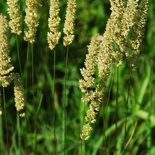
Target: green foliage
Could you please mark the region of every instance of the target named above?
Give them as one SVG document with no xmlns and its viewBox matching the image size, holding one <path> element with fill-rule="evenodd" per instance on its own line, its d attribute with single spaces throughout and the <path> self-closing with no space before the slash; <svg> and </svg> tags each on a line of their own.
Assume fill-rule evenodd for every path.
<svg viewBox="0 0 155 155">
<path fill-rule="evenodd" d="M 10 49 L 12 61 L 17 72 L 21 72 L 18 61 L 17 45 L 20 53 L 22 77 L 26 95 L 26 106 L 25 111 L 27 115 L 23 118 L 19 118 L 18 114 L 14 108 L 13 91 L 12 85 L 4 91 L 2 89 L 2 99 L 1 108 L 3 113 L 0 117 L 0 155 L 28 155 L 40 155 L 45 154 L 70 155 L 74 154 L 81 155 L 109 155 L 113 154 L 122 155 L 136 154 L 145 155 L 151 155 L 155 154 L 154 144 L 155 145 L 154 135 L 155 131 L 155 103 L 154 84 L 155 78 L 154 74 L 155 66 L 155 42 L 154 44 L 155 36 L 155 7 L 154 0 L 149 0 L 149 12 L 145 36 L 140 56 L 141 61 L 137 70 L 133 72 L 130 69 L 125 63 L 118 68 L 112 66 L 110 78 L 107 85 L 108 86 L 102 107 L 97 117 L 97 121 L 92 132 L 89 140 L 84 142 L 80 140 L 81 129 L 84 122 L 85 111 L 87 110 L 87 104 L 82 103 L 81 99 L 82 95 L 80 91 L 78 81 L 81 77 L 79 69 L 83 67 L 88 44 L 92 36 L 97 33 L 104 34 L 106 23 L 110 14 L 110 5 L 108 1 L 98 0 L 78 0 L 75 27 L 75 41 L 69 46 L 68 63 L 66 68 L 65 58 L 67 49 L 62 44 L 62 38 L 54 51 L 50 51 L 46 40 L 48 28 L 47 24 L 49 5 L 48 1 L 40 0 L 39 17 L 40 26 L 38 27 L 36 43 L 30 49 L 29 58 L 27 59 L 28 44 L 23 39 L 23 34 L 18 37 L 18 43 L 15 35 L 10 34 Z M 65 17 L 66 1 L 62 0 L 60 3 L 60 11 L 61 23 L 60 28 L 62 31 Z M 8 16 L 6 10 L 7 6 L 5 0 L 0 0 L 0 7 L 1 13 Z M 24 16 L 25 2 L 21 0 L 22 10 Z"/>
</svg>

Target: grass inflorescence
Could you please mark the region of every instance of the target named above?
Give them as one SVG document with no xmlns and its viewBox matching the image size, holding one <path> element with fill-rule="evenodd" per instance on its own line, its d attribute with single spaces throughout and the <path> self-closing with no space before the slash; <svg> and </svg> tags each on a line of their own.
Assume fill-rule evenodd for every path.
<svg viewBox="0 0 155 155">
<path fill-rule="evenodd" d="M 48 1 L 40 0 L 27 0 L 23 1 L 15 0 L 0 1 L 0 108 L 0 155 L 37 155 L 41 154 L 68 155 L 74 154 L 83 155 L 101 155 L 145 154 L 154 155 L 155 151 L 154 147 L 155 143 L 154 138 L 155 116 L 154 93 L 154 53 L 155 45 L 153 41 L 155 32 L 154 23 L 155 8 L 153 0 L 121 0 L 99 1 L 53 0 Z"/>
</svg>

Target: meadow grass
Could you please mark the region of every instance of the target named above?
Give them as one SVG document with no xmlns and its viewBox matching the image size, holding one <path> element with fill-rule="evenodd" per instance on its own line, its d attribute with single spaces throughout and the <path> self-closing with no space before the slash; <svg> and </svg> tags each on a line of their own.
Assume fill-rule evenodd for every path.
<svg viewBox="0 0 155 155">
<path fill-rule="evenodd" d="M 0 112 L 2 111 L 0 118 L 0 155 L 40 155 L 44 154 L 51 155 L 104 155 L 127 155 L 131 154 L 136 155 L 154 155 L 155 151 L 154 147 L 155 143 L 154 137 L 155 121 L 154 68 L 155 70 L 154 58 L 155 46 L 154 41 L 155 25 L 154 21 L 155 15 L 155 6 L 153 0 L 149 0 L 148 18 L 142 46 L 139 57 L 140 57 L 139 65 L 136 71 L 132 71 L 128 64 L 127 59 L 123 58 L 123 64 L 118 67 L 111 63 L 109 77 L 106 83 L 106 89 L 100 109 L 96 118 L 96 122 L 92 125 L 93 129 L 90 134 L 89 139 L 85 141 L 80 138 L 82 127 L 85 123 L 85 118 L 86 112 L 89 107 L 88 103 L 82 103 L 81 98 L 85 96 L 80 90 L 79 85 L 79 81 L 82 77 L 80 73 L 80 68 L 84 68 L 85 56 L 88 52 L 87 46 L 94 35 L 98 33 L 103 34 L 105 30 L 106 24 L 111 12 L 109 1 L 104 1 L 100 0 L 94 1 L 85 1 L 81 0 L 77 1 L 77 6 L 75 19 L 74 32 L 75 37 L 72 43 L 66 47 L 63 44 L 63 32 L 67 3 L 65 0 L 60 1 L 60 14 L 61 20 L 58 31 L 62 32 L 60 40 L 53 50 L 50 50 L 47 40 L 49 10 L 50 6 L 50 2 L 41 0 L 38 6 L 38 22 L 39 24 L 37 28 L 35 42 L 31 43 L 24 40 L 24 31 L 21 35 L 17 35 L 10 32 L 9 37 L 10 55 L 12 63 L 14 67 L 14 71 L 20 73 L 23 83 L 25 95 L 25 107 L 22 112 L 25 112 L 25 117 L 20 117 L 14 106 L 14 101 L 13 82 L 6 88 L 1 87 L 1 92 Z M 7 11 L 7 3 L 3 0 L 0 3 L 1 13 L 9 18 Z M 22 25 L 25 29 L 24 17 L 25 5 L 25 1 L 20 1 L 22 20 Z M 97 68 L 94 77 L 98 82 Z"/>
</svg>

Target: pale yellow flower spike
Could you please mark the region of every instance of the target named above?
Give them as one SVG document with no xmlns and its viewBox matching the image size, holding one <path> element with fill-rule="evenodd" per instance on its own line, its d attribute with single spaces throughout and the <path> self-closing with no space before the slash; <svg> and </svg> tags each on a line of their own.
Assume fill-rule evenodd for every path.
<svg viewBox="0 0 155 155">
<path fill-rule="evenodd" d="M 82 140 L 87 140 L 92 129 L 91 125 L 96 122 L 96 116 L 98 112 L 104 96 L 107 81 L 110 74 L 111 63 L 113 62 L 116 66 L 121 66 L 124 56 L 126 56 L 129 62 L 131 67 L 136 67 L 136 63 L 139 51 L 140 46 L 142 41 L 144 30 L 143 30 L 146 22 L 148 7 L 148 0 L 142 0 L 139 4 L 137 0 L 127 0 L 129 1 L 121 0 L 110 0 L 112 12 L 106 26 L 106 30 L 100 42 L 98 40 L 98 35 L 92 38 L 90 45 L 88 47 L 88 53 L 86 56 L 85 64 L 85 68 L 81 69 L 81 73 L 84 79 L 80 79 L 79 84 L 81 90 L 84 94 L 84 97 L 82 99 L 83 102 L 87 102 L 89 104 L 89 108 L 86 113 L 85 120 L 87 124 L 83 125 L 82 132 L 80 136 Z M 96 72 L 97 67 L 98 74 L 97 81 L 94 76 Z"/>
<path fill-rule="evenodd" d="M 23 110 L 25 105 L 24 93 L 24 89 L 22 83 L 22 81 L 19 74 L 17 73 L 15 74 L 14 75 L 14 89 L 15 103 L 16 110 L 19 111 Z M 21 113 L 20 116 L 23 117 L 24 117 L 25 113 Z"/>
<path fill-rule="evenodd" d="M 82 140 L 86 140 L 90 137 L 89 134 L 92 129 L 92 128 L 89 123 L 85 125 L 83 125 L 82 130 L 82 134 L 81 132 L 80 137 Z"/>
<path fill-rule="evenodd" d="M 25 21 L 25 22 L 27 26 L 27 30 L 24 31 L 25 34 L 24 39 L 26 41 L 31 42 L 29 43 L 34 43 L 35 41 L 35 37 L 38 25 L 39 25 L 38 20 L 38 15 L 37 10 L 39 2 L 38 4 L 37 0 L 26 0 L 26 5 L 27 7 L 25 11 L 26 12 Z"/>
<path fill-rule="evenodd" d="M 103 37 L 97 34 L 92 38 L 89 46 L 88 47 L 88 53 L 86 56 L 85 64 L 85 68 L 84 68 L 80 70 L 83 77 L 84 78 L 79 80 L 79 85 L 81 90 L 84 94 L 84 96 L 82 99 L 83 102 L 88 102 L 89 104 L 89 108 L 86 113 L 85 119 L 87 124 L 83 125 L 82 132 L 80 136 L 82 140 L 87 140 L 89 137 L 90 132 L 92 129 L 91 124 L 95 123 L 96 121 L 96 115 L 98 112 L 100 107 L 101 99 L 103 94 L 102 90 L 103 88 L 103 86 L 101 90 L 98 84 L 96 85 L 95 79 L 94 77 L 96 69 L 98 62 L 98 55 L 100 50 L 100 46 L 101 40 L 99 39 Z M 104 83 L 103 80 L 102 83 Z M 101 87 L 101 84 L 100 85 Z"/>
<path fill-rule="evenodd" d="M 76 7 L 76 0 L 68 0 L 67 6 L 66 17 L 63 31 L 65 35 L 63 38 L 63 45 L 66 46 L 70 45 L 73 41 L 74 39 L 74 33 L 73 35 L 74 31 L 74 23 L 75 19 Z"/>
<path fill-rule="evenodd" d="M 57 0 L 51 0 L 50 3 L 50 9 L 49 14 L 50 16 L 48 20 L 48 26 L 50 30 L 47 34 L 47 38 L 49 46 L 49 47 L 51 50 L 58 44 L 61 34 L 62 33 L 58 32 L 58 28 L 60 23 L 61 18 L 60 20 L 59 13 L 60 9 L 59 8 L 59 1 Z"/>
<path fill-rule="evenodd" d="M 22 31 L 21 28 L 21 17 L 20 8 L 19 1 L 17 0 L 7 0 L 8 8 L 9 6 L 8 11 L 8 13 L 10 17 L 9 25 L 11 29 L 11 32 L 16 34 L 19 35 L 20 35 Z"/>
<path fill-rule="evenodd" d="M 128 48 L 132 49 L 130 50 L 126 50 L 126 52 L 125 54 L 129 62 L 131 69 L 135 70 L 139 64 L 137 63 L 139 63 L 138 59 L 139 59 L 140 48 L 144 35 L 144 30 L 145 30 L 144 28 L 146 23 L 148 12 L 148 0 L 141 0 L 141 1 L 138 6 L 135 14 L 134 19 L 137 22 L 134 22 L 134 23 L 131 30 L 132 30 L 130 34 L 132 34 L 131 37 L 131 38 L 128 43 Z"/>
<path fill-rule="evenodd" d="M 9 56 L 9 51 L 8 36 L 8 32 L 9 28 L 8 21 L 7 21 L 5 16 L 1 15 L 0 16 L 0 81 L 2 82 L 2 86 L 5 87 L 7 87 L 10 83 L 12 80 L 12 75 L 10 73 L 14 68 L 11 63 L 11 58 Z"/>
</svg>

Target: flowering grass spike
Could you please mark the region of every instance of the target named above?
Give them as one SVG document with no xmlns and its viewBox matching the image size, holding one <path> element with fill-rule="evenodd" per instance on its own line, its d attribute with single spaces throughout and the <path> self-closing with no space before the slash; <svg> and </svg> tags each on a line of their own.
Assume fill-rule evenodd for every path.
<svg viewBox="0 0 155 155">
<path fill-rule="evenodd" d="M 12 79 L 12 75 L 11 73 L 14 69 L 13 65 L 11 63 L 11 59 L 9 55 L 9 50 L 8 35 L 9 27 L 8 22 L 6 18 L 6 17 L 1 14 L 0 17 L 0 81 L 2 82 L 2 86 L 5 87 L 7 87 L 11 82 L 13 78 Z"/>
<path fill-rule="evenodd" d="M 22 17 L 20 12 L 20 8 L 19 1 L 17 0 L 7 0 L 8 8 L 9 6 L 8 11 L 8 13 L 10 17 L 9 25 L 11 29 L 11 32 L 16 34 L 19 35 L 22 33 L 21 26 L 21 17 Z"/>
<path fill-rule="evenodd" d="M 66 46 L 70 45 L 73 41 L 74 39 L 74 25 L 76 10 L 76 0 L 68 0 L 67 5 L 66 17 L 65 20 L 64 27 L 63 31 L 65 35 L 63 38 L 63 45 Z"/>
<path fill-rule="evenodd" d="M 47 39 L 48 41 L 49 47 L 51 50 L 58 44 L 61 34 L 62 33 L 58 32 L 58 30 L 60 22 L 61 18 L 60 20 L 59 13 L 60 9 L 59 8 L 59 1 L 57 0 L 51 0 L 50 3 L 50 9 L 49 14 L 50 16 L 48 20 L 48 26 L 50 30 L 47 35 Z"/>
<path fill-rule="evenodd" d="M 106 88 L 106 84 L 110 74 L 111 63 L 118 67 L 122 64 L 124 56 L 129 62 L 131 69 L 135 69 L 137 67 L 138 57 L 139 52 L 141 43 L 143 38 L 144 28 L 146 22 L 148 7 L 148 0 L 142 0 L 139 2 L 136 0 L 130 0 L 126 1 L 122 0 L 118 1 L 110 0 L 112 12 L 106 26 L 106 30 L 101 41 L 99 43 L 96 35 L 91 41 L 90 46 L 88 46 L 88 53 L 86 56 L 85 64 L 85 68 L 81 69 L 81 73 L 84 78 L 79 81 L 80 89 L 84 93 L 84 97 L 82 98 L 83 102 L 87 102 L 89 104 L 89 108 L 86 113 L 85 120 L 87 125 L 83 125 L 82 132 L 80 136 L 82 140 L 87 140 L 92 129 L 91 124 L 96 123 L 96 115 L 99 110 L 100 105 L 103 101 L 103 97 L 105 93 Z M 94 76 L 97 69 L 96 77 L 97 75 L 97 81 Z"/>
<path fill-rule="evenodd" d="M 24 31 L 25 35 L 24 40 L 30 42 L 30 43 L 34 43 L 35 42 L 35 38 L 38 25 L 39 25 L 38 20 L 38 15 L 37 11 L 38 7 L 38 3 L 37 0 L 26 0 L 26 11 L 25 9 L 26 14 L 25 18 L 25 22 L 27 26 L 27 29 Z"/>
</svg>

